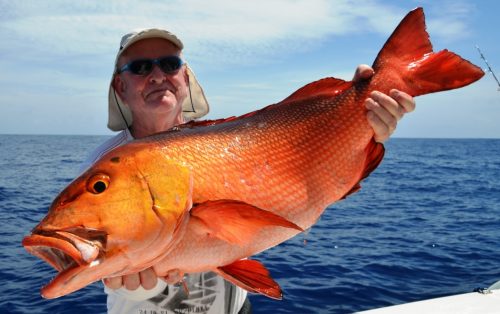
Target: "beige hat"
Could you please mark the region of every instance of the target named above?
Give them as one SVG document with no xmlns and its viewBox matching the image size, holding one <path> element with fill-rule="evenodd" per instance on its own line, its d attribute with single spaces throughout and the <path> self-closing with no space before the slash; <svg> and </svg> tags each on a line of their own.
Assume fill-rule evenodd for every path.
<svg viewBox="0 0 500 314">
<path fill-rule="evenodd" d="M 116 73 L 118 60 L 123 52 L 134 43 L 140 40 L 150 38 L 162 38 L 169 41 L 182 50 L 184 46 L 178 37 L 172 33 L 165 30 L 157 29 L 146 29 L 129 33 L 123 36 L 121 41 L 119 50 L 116 57 L 113 73 L 109 89 L 108 128 L 114 131 L 118 131 L 128 128 L 132 123 L 132 115 L 129 108 L 120 98 L 113 86 L 113 78 Z M 207 114 L 209 110 L 209 105 L 202 88 L 196 78 L 191 68 L 186 63 L 186 70 L 189 80 L 189 94 L 182 103 L 184 120 L 189 121 L 199 118 Z"/>
</svg>

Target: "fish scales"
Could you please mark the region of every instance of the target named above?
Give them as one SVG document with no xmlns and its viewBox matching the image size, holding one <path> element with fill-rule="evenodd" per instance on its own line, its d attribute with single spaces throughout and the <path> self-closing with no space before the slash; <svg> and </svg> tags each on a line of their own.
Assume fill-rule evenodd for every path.
<svg viewBox="0 0 500 314">
<path fill-rule="evenodd" d="M 256 206 L 274 212 L 306 229 L 315 223 L 326 206 L 345 195 L 361 177 L 366 157 L 365 149 L 373 134 L 367 122 L 362 100 L 356 103 L 355 99 L 364 99 L 369 91 L 366 85 L 344 93 L 337 98 L 325 97 L 295 103 L 291 106 L 275 107 L 251 117 L 215 127 L 214 134 L 200 133 L 200 141 L 206 141 L 217 133 L 225 134 L 229 133 L 240 141 L 247 136 L 252 136 L 254 145 L 247 145 L 236 152 L 230 160 L 208 158 L 222 150 L 228 141 L 222 136 L 215 136 L 220 141 L 204 146 L 210 149 L 185 151 L 175 157 L 184 162 L 185 155 L 198 154 L 201 161 L 193 163 L 198 167 L 193 167 L 194 181 L 194 195 L 198 195 L 197 202 L 201 203 L 211 199 L 237 199 Z M 247 246 L 235 247 L 220 239 L 207 237 L 204 242 L 186 236 L 179 246 L 154 269 L 163 274 L 166 270 L 184 267 L 193 271 L 201 271 L 196 262 L 203 255 L 206 264 L 223 265 L 232 259 L 248 256 L 250 250 L 255 253 L 266 249 L 298 233 L 294 230 L 278 230 L 268 226 L 252 237 Z M 270 166 L 266 177 L 275 179 L 261 184 L 259 189 L 254 189 L 252 182 L 259 181 L 257 172 L 246 166 L 255 163 L 263 163 Z M 244 125 L 262 123 L 263 121 L 270 122 L 266 134 L 251 134 L 250 128 L 237 128 L 238 123 Z M 183 138 L 189 141 L 194 135 L 188 133 L 175 135 L 172 141 L 163 144 L 175 151 L 176 141 L 181 146 L 190 146 L 183 143 Z M 352 140 L 335 141 L 339 133 Z M 214 253 L 209 255 L 212 260 L 205 254 L 207 250 Z M 219 182 L 229 182 L 229 187 Z M 191 261 L 193 265 L 188 265 L 185 261 Z M 242 175 L 246 181 L 241 183 Z M 274 123 L 275 119 L 281 123 Z"/>
<path fill-rule="evenodd" d="M 197 128 L 183 132 L 168 132 L 146 141 L 147 145 L 152 141 L 161 146 L 166 158 L 173 159 L 189 166 L 193 170 L 194 184 L 193 202 L 200 203 L 213 199 L 236 199 L 279 213 L 286 218 L 299 222 L 304 219 L 303 225 L 307 229 L 318 217 L 300 215 L 300 208 L 324 207 L 345 194 L 352 186 L 352 181 L 359 180 L 359 176 L 349 180 L 355 168 L 360 174 L 366 157 L 364 150 L 373 133 L 365 118 L 361 103 L 354 102 L 355 91 L 347 92 L 334 99 L 319 96 L 318 99 L 299 102 L 292 105 L 274 107 L 251 117 L 209 127 L 214 129 Z M 250 127 L 264 122 L 263 132 L 253 132 L 257 128 Z M 366 87 L 359 98 L 364 98 L 368 91 Z M 345 138 L 350 140 L 339 141 L 334 138 Z M 343 113 L 358 111 L 357 115 Z M 345 134 L 350 136 L 337 136 Z"/>
</svg>

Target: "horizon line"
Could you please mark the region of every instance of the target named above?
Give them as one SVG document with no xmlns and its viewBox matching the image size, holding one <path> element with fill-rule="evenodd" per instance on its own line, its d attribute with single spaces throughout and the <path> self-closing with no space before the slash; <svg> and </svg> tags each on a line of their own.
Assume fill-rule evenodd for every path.
<svg viewBox="0 0 500 314">
<path fill-rule="evenodd" d="M 0 133 L 0 136 L 94 136 L 111 137 L 117 134 L 119 132 L 116 132 L 112 134 L 78 134 L 74 133 L 70 134 L 65 134 L 43 133 L 39 134 L 27 133 Z M 500 140 L 500 136 L 498 137 L 424 137 L 402 136 L 396 136 L 389 138 L 386 142 L 392 139 L 426 139 L 435 140 L 450 139 L 463 140 L 465 139 L 470 140 L 479 139 L 484 140 L 488 139 L 493 140 Z"/>
</svg>

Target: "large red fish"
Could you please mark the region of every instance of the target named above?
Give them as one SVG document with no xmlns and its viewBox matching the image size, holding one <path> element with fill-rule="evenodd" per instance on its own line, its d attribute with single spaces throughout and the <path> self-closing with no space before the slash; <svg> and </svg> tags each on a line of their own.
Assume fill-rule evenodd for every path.
<svg viewBox="0 0 500 314">
<path fill-rule="evenodd" d="M 289 239 L 316 222 L 326 207 L 360 188 L 358 183 L 379 165 L 384 153 L 383 145 L 374 142 L 372 129 L 367 122 L 364 101 L 373 89 L 387 94 L 393 87 L 414 96 L 466 86 L 482 77 L 481 69 L 446 50 L 434 53 L 425 28 L 423 10 L 418 8 L 408 14 L 382 48 L 373 65 L 376 74 L 368 81 L 354 83 L 333 78 L 327 78 L 307 85 L 279 103 L 237 118 L 193 123 L 120 147 L 108 153 L 62 191 L 52 204 L 48 214 L 22 242 L 27 250 L 50 264 L 60 272 L 42 291 L 43 297 L 52 298 L 68 294 L 102 278 L 128 274 L 153 266 L 158 275 L 164 275 L 172 269 L 183 273 L 214 271 L 238 286 L 276 298 L 281 298 L 281 291 L 262 264 L 246 258 Z"/>
</svg>

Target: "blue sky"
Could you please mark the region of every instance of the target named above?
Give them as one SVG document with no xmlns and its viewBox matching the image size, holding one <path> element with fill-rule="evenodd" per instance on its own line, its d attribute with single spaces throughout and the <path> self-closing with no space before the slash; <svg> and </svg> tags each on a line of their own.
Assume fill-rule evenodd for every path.
<svg viewBox="0 0 500 314">
<path fill-rule="evenodd" d="M 264 0 L 244 1 L 181 0 L 163 1 L 16 1 L 0 0 L 0 134 L 113 134 L 106 128 L 107 114 L 107 91 L 115 55 L 121 36 L 132 29 L 147 27 L 167 28 L 177 34 L 185 43 L 185 56 L 202 83 L 211 106 L 210 118 L 239 115 L 279 101 L 306 83 L 328 76 L 350 79 L 359 63 L 371 64 L 382 45 L 405 14 L 417 6 L 424 6 L 428 29 L 435 51 L 448 48 L 485 69 L 484 63 L 474 45 L 479 45 L 498 76 L 500 72 L 499 4 L 495 1 L 467 1 L 463 0 L 425 1 Z M 395 137 L 479 137 L 500 138 L 500 92 L 491 74 L 487 74 L 481 81 L 462 89 L 417 97 L 417 111 L 404 118 L 395 133 Z"/>
</svg>

